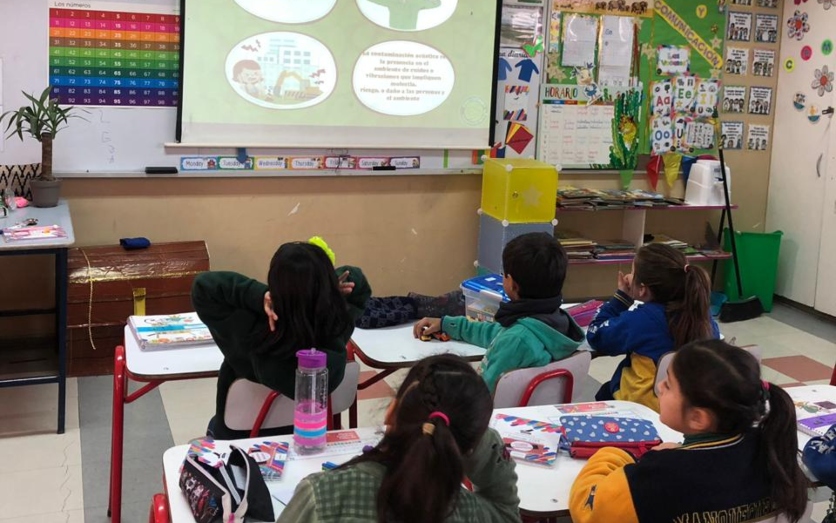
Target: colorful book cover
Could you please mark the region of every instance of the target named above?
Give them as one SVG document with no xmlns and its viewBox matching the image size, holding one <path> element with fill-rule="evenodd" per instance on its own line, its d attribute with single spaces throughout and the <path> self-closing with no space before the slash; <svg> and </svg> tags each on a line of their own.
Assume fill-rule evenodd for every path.
<svg viewBox="0 0 836 523">
<path fill-rule="evenodd" d="M 517 437 L 503 437 L 503 441 L 511 457 L 523 461 L 536 464 L 550 466 L 556 462 L 557 456 L 557 447 L 552 448 L 539 442 L 531 441 Z"/>
<path fill-rule="evenodd" d="M 280 479 L 283 473 L 284 467 L 288 458 L 289 450 L 289 443 L 281 441 L 266 441 L 255 444 L 248 449 L 248 453 L 258 464 L 265 481 L 271 481 Z"/>
<path fill-rule="evenodd" d="M 493 427 L 500 435 L 510 456 L 516 460 L 539 465 L 551 466 L 556 462 L 561 438 L 561 429 L 558 425 L 502 414 L 496 414 Z"/>
<path fill-rule="evenodd" d="M 555 424 L 508 415 L 500 413 L 494 418 L 498 421 L 502 421 L 502 424 L 497 423 L 494 428 L 501 433 L 503 425 L 508 427 L 521 428 L 525 428 L 528 430 L 534 430 L 546 433 L 554 434 L 558 434 L 562 432 L 561 426 Z"/>
<path fill-rule="evenodd" d="M 190 441 L 187 456 L 195 459 L 212 467 L 217 468 L 222 467 L 224 455 L 216 451 L 216 444 L 212 438 L 207 437 L 205 438 L 198 438 Z"/>
<path fill-rule="evenodd" d="M 140 346 L 144 349 L 162 348 L 172 346 L 197 345 L 212 343 L 213 339 L 211 333 L 195 313 L 184 313 L 182 314 L 147 316 L 133 316 L 129 317 L 129 323 L 136 336 Z"/>
</svg>

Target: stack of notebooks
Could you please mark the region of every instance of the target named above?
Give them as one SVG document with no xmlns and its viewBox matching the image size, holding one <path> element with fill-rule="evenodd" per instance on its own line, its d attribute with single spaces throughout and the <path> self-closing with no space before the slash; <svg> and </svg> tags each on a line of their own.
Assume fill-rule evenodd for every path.
<svg viewBox="0 0 836 523">
<path fill-rule="evenodd" d="M 653 243 L 665 244 L 678 250 L 684 254 L 687 255 L 699 254 L 701 251 L 694 247 L 687 244 L 686 242 L 676 239 L 664 234 L 646 234 L 644 238 L 645 245 Z M 710 252 L 706 252 L 706 254 L 710 254 Z"/>
<path fill-rule="evenodd" d="M 823 436 L 832 425 L 836 424 L 836 403 L 828 400 L 824 400 L 813 390 L 807 397 L 799 398 L 794 396 L 794 402 L 796 413 L 797 423 L 799 431 L 814 437 L 819 436 Z"/>
<path fill-rule="evenodd" d="M 213 340 L 211 333 L 198 317 L 196 313 L 185 313 L 181 314 L 148 316 L 130 316 L 128 322 L 142 350 L 156 350 L 188 347 L 212 344 Z"/>
<path fill-rule="evenodd" d="M 564 208 L 591 210 L 610 208 L 641 207 L 663 207 L 683 205 L 684 201 L 677 198 L 668 198 L 661 194 L 638 189 L 628 190 L 608 190 L 585 188 L 566 187 L 558 190 L 558 206 Z"/>
<path fill-rule="evenodd" d="M 570 260 L 587 260 L 593 258 L 593 252 L 597 245 L 595 241 L 584 237 L 574 231 L 556 231 L 555 235 L 561 245 L 566 251 Z"/>
<path fill-rule="evenodd" d="M 619 239 L 617 240 L 608 240 L 598 241 L 594 253 L 595 259 L 604 260 L 632 260 L 635 254 L 636 248 L 634 243 L 624 240 Z"/>
</svg>

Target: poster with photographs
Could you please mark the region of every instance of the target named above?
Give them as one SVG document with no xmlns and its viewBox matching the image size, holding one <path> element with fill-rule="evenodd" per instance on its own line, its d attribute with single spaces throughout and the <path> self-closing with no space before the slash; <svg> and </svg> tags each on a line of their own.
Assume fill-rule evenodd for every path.
<svg viewBox="0 0 836 523">
<path fill-rule="evenodd" d="M 725 149 L 743 149 L 743 143 L 744 123 L 741 121 L 733 121 L 725 122 L 721 122 L 721 141 L 720 145 Z"/>
<path fill-rule="evenodd" d="M 765 125 L 749 124 L 748 126 L 747 149 L 757 151 L 766 151 L 769 144 L 769 139 L 770 125 Z"/>
<path fill-rule="evenodd" d="M 726 74 L 730 74 L 743 76 L 747 75 L 749 56 L 749 50 L 744 48 L 726 47 L 726 53 L 725 68 L 724 70 Z"/>
<path fill-rule="evenodd" d="M 762 87 L 751 87 L 749 97 L 749 114 L 760 115 L 769 115 L 771 111 L 772 88 Z"/>
<path fill-rule="evenodd" d="M 752 72 L 754 76 L 767 77 L 772 77 L 774 73 L 775 58 L 776 54 L 774 50 L 754 49 L 753 54 Z"/>
<path fill-rule="evenodd" d="M 761 43 L 776 43 L 778 40 L 778 16 L 770 14 L 756 14 L 755 31 L 755 41 Z"/>
<path fill-rule="evenodd" d="M 736 12 L 732 11 L 728 13 L 727 40 L 732 41 L 741 41 L 748 42 L 750 39 L 750 35 L 752 27 L 752 13 Z"/>
<path fill-rule="evenodd" d="M 670 116 L 672 109 L 672 85 L 670 79 L 653 82 L 651 89 L 651 114 L 654 116 Z"/>
<path fill-rule="evenodd" d="M 721 105 L 723 113 L 744 113 L 745 109 L 746 87 L 742 86 L 725 86 L 723 90 L 724 91 L 722 104 Z"/>
<path fill-rule="evenodd" d="M 757 0 L 757 7 L 777 8 L 778 6 L 778 0 Z"/>
</svg>

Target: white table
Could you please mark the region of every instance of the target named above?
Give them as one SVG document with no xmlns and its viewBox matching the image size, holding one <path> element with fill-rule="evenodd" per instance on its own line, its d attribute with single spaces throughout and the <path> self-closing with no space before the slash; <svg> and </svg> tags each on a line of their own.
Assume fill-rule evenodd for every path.
<svg viewBox="0 0 836 523">
<path fill-rule="evenodd" d="M 344 454 L 324 456 L 320 455 L 291 460 L 286 463 L 282 478 L 277 481 L 266 482 L 271 494 L 275 518 L 278 518 L 286 505 L 279 499 L 288 500 L 300 481 L 309 475 L 322 470 L 322 464 L 327 461 L 338 464 L 343 464 L 355 456 L 358 452 L 350 451 Z M 167 450 L 163 455 L 164 485 L 169 504 L 170 514 L 169 520 L 173 523 L 194 522 L 186 497 L 181 491 L 179 485 L 180 468 L 188 451 L 189 445 L 180 445 Z M 227 442 L 218 440 L 216 448 L 221 452 L 227 452 L 231 443 L 246 450 L 253 443 L 264 441 L 268 438 L 256 438 Z M 379 430 L 372 428 L 352 429 L 363 439 L 379 437 Z M 276 441 L 286 441 L 292 444 L 290 436 L 269 438 Z"/>
<path fill-rule="evenodd" d="M 114 359 L 114 375 L 110 485 L 108 514 L 114 523 L 121 523 L 121 503 L 124 436 L 124 412 L 125 404 L 131 403 L 167 381 L 194 379 L 217 376 L 223 360 L 223 355 L 216 345 L 212 344 L 187 348 L 146 351 L 141 350 L 135 336 L 128 325 L 124 331 L 124 347 L 116 347 Z M 129 394 L 128 379 L 147 384 L 134 392 Z"/>
<path fill-rule="evenodd" d="M 516 471 L 518 476 L 518 492 L 520 499 L 520 509 L 523 515 L 538 518 L 548 518 L 569 515 L 568 501 L 571 487 L 587 460 L 571 458 L 565 451 L 559 451 L 556 465 L 549 467 L 517 461 Z M 653 422 L 663 442 L 682 442 L 682 435 L 659 422 L 659 415 L 649 408 L 639 404 L 623 401 L 608 401 L 607 404 L 618 410 L 631 411 L 637 416 Z M 556 420 L 561 415 L 556 406 L 536 406 L 495 410 L 494 414 L 501 413 L 546 422 Z M 594 411 L 587 414 L 595 415 Z"/>
<path fill-rule="evenodd" d="M 53 255 L 55 260 L 54 270 L 55 286 L 55 307 L 46 309 L 8 310 L 0 311 L 0 317 L 18 317 L 32 315 L 54 314 L 57 349 L 57 362 L 51 354 L 47 359 L 42 354 L 34 355 L 27 349 L 20 349 L 27 353 L 10 359 L 28 361 L 29 363 L 12 363 L 6 368 L 0 368 L 0 387 L 4 387 L 54 383 L 58 383 L 58 408 L 57 433 L 62 434 L 65 430 L 66 386 L 66 344 L 68 272 L 67 268 L 68 248 L 75 243 L 73 227 L 68 204 L 65 200 L 60 200 L 57 206 L 52 208 L 42 208 L 28 207 L 12 211 L 4 218 L 0 218 L 0 228 L 11 227 L 29 218 L 37 219 L 39 226 L 59 225 L 66 231 L 67 237 L 35 240 L 22 240 L 11 242 L 0 239 L 0 256 L 35 255 Z M 12 302 L 12 297 L 6 296 L 4 302 Z"/>
<path fill-rule="evenodd" d="M 413 334 L 413 322 L 396 326 L 377 329 L 363 329 L 355 328 L 348 346 L 350 360 L 355 356 L 368 366 L 381 371 L 358 385 L 358 390 L 364 390 L 400 369 L 412 367 L 418 361 L 428 356 L 446 353 L 458 355 L 472 362 L 480 361 L 487 350 L 464 342 L 452 340 L 445 342 L 434 340 L 425 342 L 415 338 Z M 355 402 L 349 410 L 349 425 L 353 427 L 357 426 L 357 406 Z"/>
<path fill-rule="evenodd" d="M 836 387 L 829 385 L 804 385 L 806 386 L 788 387 L 784 389 L 794 401 L 828 401 L 836 403 Z M 798 430 L 798 449 L 802 450 L 811 438 L 811 436 Z"/>
<path fill-rule="evenodd" d="M 586 461 L 570 458 L 565 451 L 560 451 L 556 465 L 549 467 L 517 462 L 518 488 L 521 511 L 524 515 L 543 518 L 568 515 L 568 500 L 570 488 Z M 273 495 L 273 507 L 277 518 L 284 506 L 274 495 L 284 495 L 286 500 L 300 480 L 312 473 L 319 472 L 323 462 L 330 461 L 342 465 L 356 454 L 349 453 L 341 456 L 315 456 L 286 462 L 284 477 L 278 482 L 268 482 L 268 487 Z M 168 449 L 163 456 L 164 482 L 169 503 L 171 523 L 190 523 L 194 521 L 185 498 L 179 487 L 179 470 L 188 449 L 187 444 Z M 682 442 L 682 435 L 661 424 L 657 414 L 649 408 L 630 402 L 612 401 L 606 403 L 614 409 L 632 411 L 635 415 L 653 422 L 664 442 Z M 494 414 L 502 413 L 542 421 L 549 421 L 562 415 L 555 406 L 537 406 L 495 410 Z M 252 442 L 263 441 L 268 438 L 257 438 L 227 442 L 217 442 L 219 450 L 225 451 L 230 443 L 246 449 Z M 355 429 L 362 438 L 373 436 L 379 430 L 371 428 Z M 291 441 L 286 437 L 270 438 L 280 441 Z"/>
</svg>

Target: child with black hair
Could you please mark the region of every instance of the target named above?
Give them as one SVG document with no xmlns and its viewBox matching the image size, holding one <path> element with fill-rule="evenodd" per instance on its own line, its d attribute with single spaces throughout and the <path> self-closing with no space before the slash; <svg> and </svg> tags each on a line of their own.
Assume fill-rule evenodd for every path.
<svg viewBox="0 0 836 523">
<path fill-rule="evenodd" d="M 718 340 L 688 343 L 677 351 L 660 388 L 660 422 L 685 435 L 683 445 L 663 444 L 637 461 L 624 450 L 613 448 L 600 449 L 586 464 L 571 488 L 569 503 L 572 520 L 577 523 L 613 522 L 630 523 L 734 521 L 763 521 L 781 514 L 792 523 L 798 521 L 805 512 L 809 482 L 798 464 L 796 419 L 793 401 L 783 389 L 761 379 L 759 362 L 746 351 Z"/>
<path fill-rule="evenodd" d="M 587 342 L 599 355 L 626 356 L 618 366 L 611 380 L 603 385 L 596 395 L 597 401 L 616 400 L 634 401 L 658 411 L 659 403 L 654 391 L 654 386 L 658 360 L 663 354 L 675 350 L 688 342 L 719 337 L 719 328 L 710 315 L 710 278 L 703 268 L 688 264 L 686 257 L 679 251 L 664 244 L 649 244 L 639 249 L 634 259 L 632 273 L 625 275 L 619 271 L 618 289 L 613 298 L 603 305 L 587 329 Z M 635 299 L 644 303 L 632 309 Z"/>
<path fill-rule="evenodd" d="M 346 362 L 346 345 L 353 331 L 356 318 L 360 316 L 372 290 L 359 267 L 346 266 L 334 269 L 333 254 L 319 238 L 310 241 L 286 243 L 279 247 L 269 264 L 268 285 L 234 272 L 218 271 L 204 272 L 195 278 L 192 290 L 192 302 L 196 312 L 209 329 L 224 358 L 219 372 L 215 415 L 210 423 L 208 434 L 217 439 L 232 439 L 248 437 L 248 433 L 229 429 L 224 422 L 227 394 L 233 380 L 243 378 L 265 385 L 292 399 L 295 394 L 296 351 L 315 348 L 326 353 L 329 379 L 329 391 L 333 391 L 343 379 Z M 290 434 L 292 426 L 268 431 L 263 434 Z"/>
<path fill-rule="evenodd" d="M 493 322 L 473 322 L 462 316 L 445 316 L 441 318 L 424 318 L 414 325 L 413 333 L 415 337 L 442 331 L 454 339 L 487 348 L 480 369 L 489 389 L 493 391 L 502 374 L 520 368 L 540 367 L 569 356 L 578 349 L 584 338 L 583 331 L 562 308 L 562 290 L 569 258 L 557 239 L 546 233 L 529 233 L 510 240 L 503 250 L 503 288 L 510 301 L 501 304 Z"/>
<path fill-rule="evenodd" d="M 376 447 L 334 470 L 310 475 L 300 483 L 277 522 L 309 523 L 329 521 L 422 523 L 426 522 L 469 523 L 520 522 L 514 462 L 508 458 L 500 435 L 488 427 L 492 412 L 492 398 L 484 383 L 469 363 L 457 356 L 446 354 L 424 358 L 411 368 L 387 410 L 385 435 Z M 473 485 L 473 492 L 463 489 L 461 485 L 466 476 Z"/>
</svg>

